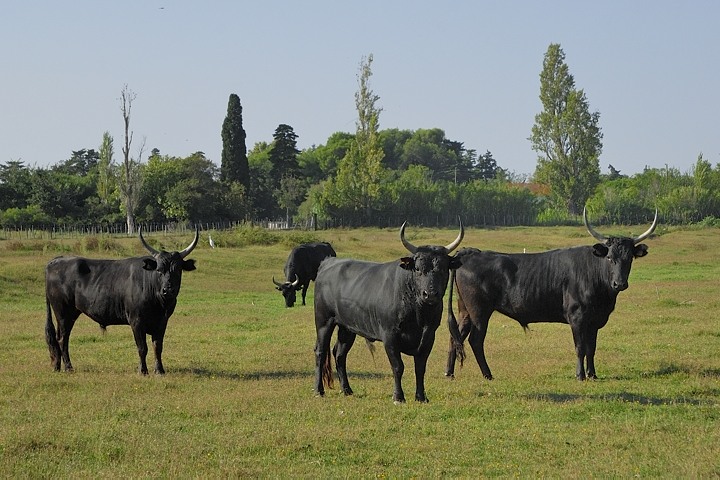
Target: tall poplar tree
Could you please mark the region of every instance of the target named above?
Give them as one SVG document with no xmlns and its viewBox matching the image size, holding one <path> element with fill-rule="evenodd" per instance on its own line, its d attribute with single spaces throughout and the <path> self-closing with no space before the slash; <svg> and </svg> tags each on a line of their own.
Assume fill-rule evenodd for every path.
<svg viewBox="0 0 720 480">
<path fill-rule="evenodd" d="M 599 157 L 602 150 L 602 134 L 599 125 L 600 112 L 589 112 L 589 103 L 583 90 L 576 89 L 574 80 L 565 61 L 565 55 L 559 44 L 550 44 L 546 52 L 540 77 L 540 98 L 543 110 L 536 116 L 530 139 L 534 151 L 538 152 L 538 162 L 535 174 L 536 181 L 549 185 L 554 203 L 559 208 L 566 208 L 570 214 L 579 214 L 600 181 Z"/>
<path fill-rule="evenodd" d="M 113 138 L 107 130 L 103 135 L 102 143 L 99 150 L 97 190 L 98 196 L 103 205 L 109 205 L 112 194 L 115 190 L 115 185 L 113 173 L 114 167 L 114 161 L 113 157 L 114 153 Z"/>
<path fill-rule="evenodd" d="M 233 93 L 229 98 L 227 112 L 225 119 L 223 123 L 221 132 L 223 147 L 221 155 L 221 179 L 224 183 L 229 184 L 236 182 L 240 183 L 245 187 L 246 191 L 249 189 L 250 184 L 246 142 L 246 133 L 243 127 L 242 108 L 239 96 Z"/>
<path fill-rule="evenodd" d="M 379 115 L 383 109 L 376 105 L 380 97 L 374 93 L 370 86 L 369 81 L 372 74 L 371 66 L 374 56 L 370 54 L 367 58 L 363 57 L 360 63 L 358 78 L 359 89 L 355 94 L 355 101 L 358 114 L 355 139 L 345 156 L 339 163 L 334 188 L 338 206 L 351 209 L 360 213 L 362 222 L 368 224 L 371 220 L 372 212 L 380 196 L 380 183 L 386 173 L 381 163 L 384 155 L 378 132 L 379 128 Z"/>
</svg>

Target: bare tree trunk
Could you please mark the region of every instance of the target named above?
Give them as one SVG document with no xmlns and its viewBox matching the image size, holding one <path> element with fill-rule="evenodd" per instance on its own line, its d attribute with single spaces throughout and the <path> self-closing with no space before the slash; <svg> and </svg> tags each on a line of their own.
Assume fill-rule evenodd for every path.
<svg viewBox="0 0 720 480">
<path fill-rule="evenodd" d="M 125 208 L 128 235 L 134 235 L 136 227 L 134 213 L 137 207 L 137 203 L 141 181 L 138 169 L 140 160 L 144 147 L 144 142 L 140 149 L 138 161 L 136 163 L 130 156 L 130 149 L 132 142 L 133 132 L 129 129 L 132 103 L 137 95 L 125 85 L 121 93 L 121 109 L 125 126 L 124 144 L 122 148 L 123 156 L 123 163 L 120 181 L 120 189 L 122 197 L 122 201 Z"/>
</svg>

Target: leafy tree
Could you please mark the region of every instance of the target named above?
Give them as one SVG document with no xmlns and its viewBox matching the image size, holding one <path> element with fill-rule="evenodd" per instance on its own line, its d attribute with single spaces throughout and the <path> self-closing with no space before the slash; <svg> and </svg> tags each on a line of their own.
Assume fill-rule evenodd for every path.
<svg viewBox="0 0 720 480">
<path fill-rule="evenodd" d="M 277 205 L 273 196 L 275 190 L 274 183 L 270 173 L 272 168 L 272 164 L 269 158 L 269 154 L 271 146 L 266 142 L 257 142 L 248 155 L 250 174 L 250 186 L 247 196 L 247 203 L 249 207 L 248 215 L 254 218 L 274 218 L 277 214 Z"/>
<path fill-rule="evenodd" d="M 388 185 L 389 201 L 392 213 L 399 218 L 413 218 L 420 211 L 429 211 L 437 192 L 437 187 L 436 183 L 432 181 L 432 173 L 428 167 L 420 165 L 410 165 L 407 170 L 403 171 L 397 180 L 392 182 Z"/>
<path fill-rule="evenodd" d="M 32 171 L 19 160 L 12 160 L 0 166 L 0 210 L 4 210 L 10 208 L 23 208 L 27 206 L 32 183 Z"/>
<path fill-rule="evenodd" d="M 413 132 L 411 137 L 407 140 L 403 146 L 403 151 L 401 158 L 400 169 L 406 169 L 411 165 L 422 165 L 427 167 L 433 172 L 436 179 L 440 175 L 444 175 L 454 170 L 450 164 L 452 163 L 448 158 L 447 148 L 444 144 L 445 140 L 445 132 L 437 127 L 432 129 L 419 129 Z"/>
<path fill-rule="evenodd" d="M 291 217 L 297 210 L 298 207 L 302 202 L 305 197 L 308 187 L 307 182 L 303 179 L 293 176 L 286 176 L 281 179 L 280 187 L 276 192 L 275 196 L 277 199 L 279 206 L 285 209 L 286 221 L 290 226 Z"/>
<path fill-rule="evenodd" d="M 227 112 L 222 128 L 221 136 L 222 136 L 223 147 L 221 155 L 221 180 L 226 183 L 237 182 L 241 183 L 247 190 L 250 186 L 250 176 L 246 143 L 246 133 L 243 127 L 242 108 L 239 97 L 235 94 L 231 94 L 229 98 Z"/>
<path fill-rule="evenodd" d="M 358 79 L 359 89 L 355 95 L 355 100 L 358 117 L 356 124 L 355 141 L 339 165 L 333 191 L 331 195 L 336 205 L 351 209 L 359 214 L 361 223 L 367 223 L 371 221 L 372 211 L 380 197 L 380 184 L 385 174 L 382 164 L 384 153 L 381 147 L 378 134 L 379 118 L 382 109 L 376 106 L 379 96 L 372 91 L 369 84 L 369 80 L 372 74 L 371 66 L 373 59 L 372 53 L 366 58 L 362 57 Z"/>
<path fill-rule="evenodd" d="M 88 217 L 88 199 L 95 196 L 95 181 L 93 177 L 71 174 L 66 172 L 56 164 L 55 168 L 35 170 L 32 179 L 31 197 L 29 203 L 37 206 L 51 218 L 64 223 L 70 223 L 90 221 Z"/>
<path fill-rule="evenodd" d="M 306 179 L 312 183 L 317 183 L 336 174 L 338 164 L 345 156 L 355 138 L 353 134 L 342 132 L 334 132 L 328 139 L 325 145 L 313 146 L 299 153 L 298 158 L 298 162 L 303 173 Z"/>
<path fill-rule="evenodd" d="M 538 163 L 535 174 L 536 180 L 549 185 L 556 205 L 567 209 L 570 214 L 578 214 L 600 181 L 599 156 L 602 149 L 602 134 L 598 125 L 600 113 L 589 111 L 589 104 L 583 90 L 577 90 L 572 76 L 565 61 L 565 55 L 559 44 L 551 44 L 546 52 L 540 77 L 540 98 L 543 108 L 542 112 L 536 115 L 531 137 L 532 148 L 538 153 Z"/>
<path fill-rule="evenodd" d="M 496 161 L 493 157 L 490 151 L 486 151 L 484 155 L 479 156 L 477 160 L 476 170 L 478 179 L 485 180 L 485 181 L 492 180 L 496 178 L 500 169 L 499 168 Z"/>
<path fill-rule="evenodd" d="M 221 196 L 220 185 L 216 180 L 219 175 L 216 165 L 206 158 L 203 152 L 197 152 L 184 158 L 164 156 L 157 154 L 150 156 L 143 170 L 143 190 L 144 220 L 153 221 L 208 221 L 216 219 Z"/>
<path fill-rule="evenodd" d="M 102 141 L 99 152 L 99 156 L 97 168 L 98 172 L 97 183 L 97 193 L 102 205 L 110 205 L 113 195 L 116 189 L 116 183 L 113 173 L 115 166 L 113 157 L 114 153 L 113 138 L 108 131 L 104 132 Z"/>
<path fill-rule="evenodd" d="M 387 169 L 394 170 L 399 170 L 403 164 L 403 152 L 405 143 L 413 136 L 412 130 L 400 130 L 396 128 L 379 131 L 380 142 L 384 153 L 383 164 Z"/>
<path fill-rule="evenodd" d="M 52 167 L 53 170 L 62 173 L 73 175 L 86 176 L 97 172 L 97 166 L 99 159 L 99 153 L 92 149 L 83 149 L 76 151 L 72 151 L 71 158 Z"/>
</svg>

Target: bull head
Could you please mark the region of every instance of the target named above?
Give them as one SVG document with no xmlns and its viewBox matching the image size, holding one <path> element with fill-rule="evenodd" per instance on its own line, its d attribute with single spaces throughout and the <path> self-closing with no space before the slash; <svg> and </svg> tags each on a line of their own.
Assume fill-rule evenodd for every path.
<svg viewBox="0 0 720 480">
<path fill-rule="evenodd" d="M 426 246 L 416 247 L 406 239 L 404 233 L 407 222 L 403 223 L 400 230 L 400 239 L 405 248 L 411 253 L 413 257 L 403 257 L 400 261 L 400 267 L 412 273 L 413 289 L 417 295 L 416 299 L 419 304 L 433 306 L 441 303 L 447 287 L 450 269 L 458 268 L 460 264 L 458 259 L 448 255 L 459 246 L 464 236 L 464 228 L 460 220 L 460 231 L 456 239 L 451 243 L 443 247 L 439 246 Z"/>
<path fill-rule="evenodd" d="M 294 282 L 287 281 L 282 283 L 275 280 L 273 275 L 272 281 L 276 286 L 276 290 L 280 291 L 285 299 L 286 307 L 293 307 L 296 300 L 296 291 L 302 288 L 298 277 L 296 273 Z"/>
<path fill-rule="evenodd" d="M 626 237 L 607 237 L 597 232 L 590 224 L 587 217 L 586 209 L 584 209 L 583 214 L 584 223 L 589 233 L 597 240 L 602 243 L 595 244 L 592 248 L 593 255 L 607 259 L 610 266 L 610 285 L 613 290 L 617 292 L 622 291 L 628 288 L 628 279 L 633 259 L 645 256 L 648 252 L 647 245 L 639 243 L 651 235 L 657 226 L 658 222 L 658 211 L 656 210 L 653 222 L 649 229 L 639 236 L 630 238 Z"/>
<path fill-rule="evenodd" d="M 147 243 L 144 238 L 140 227 L 138 230 L 140 241 L 145 248 L 152 256 L 152 258 L 143 258 L 144 263 L 143 268 L 149 271 L 156 271 L 161 277 L 160 284 L 158 290 L 160 297 L 164 300 L 174 299 L 179 294 L 182 274 L 182 271 L 191 271 L 196 269 L 194 259 L 184 260 L 197 245 L 199 240 L 199 229 L 196 227 L 195 237 L 191 244 L 181 251 L 177 252 L 168 252 L 156 250 Z"/>
</svg>

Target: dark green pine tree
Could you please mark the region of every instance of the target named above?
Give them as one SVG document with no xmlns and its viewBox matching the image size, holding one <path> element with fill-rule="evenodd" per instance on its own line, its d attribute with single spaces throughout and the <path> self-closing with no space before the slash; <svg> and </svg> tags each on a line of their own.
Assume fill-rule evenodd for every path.
<svg viewBox="0 0 720 480">
<path fill-rule="evenodd" d="M 221 180 L 225 183 L 231 183 L 238 182 L 242 184 L 247 191 L 249 187 L 249 167 L 247 155 L 246 138 L 246 133 L 243 128 L 242 119 L 242 108 L 239 97 L 235 94 L 231 94 L 229 98 L 227 114 L 222 126 L 222 137 L 223 147 L 221 157 Z"/>
<path fill-rule="evenodd" d="M 269 152 L 269 159 L 272 165 L 271 174 L 275 188 L 279 188 L 281 180 L 286 177 L 300 177 L 300 169 L 297 157 L 300 152 L 297 148 L 297 135 L 291 126 L 284 124 L 280 124 L 277 128 L 273 136 L 273 142 Z"/>
</svg>

